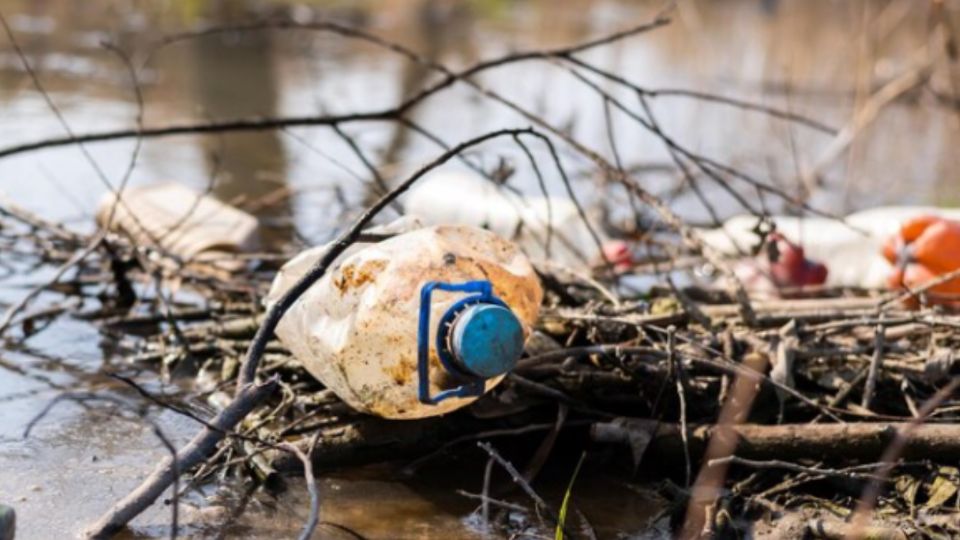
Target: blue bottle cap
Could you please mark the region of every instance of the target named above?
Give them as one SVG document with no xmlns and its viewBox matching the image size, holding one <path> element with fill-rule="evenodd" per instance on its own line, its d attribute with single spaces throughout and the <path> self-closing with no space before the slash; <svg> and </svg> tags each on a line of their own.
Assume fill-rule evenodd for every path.
<svg viewBox="0 0 960 540">
<path fill-rule="evenodd" d="M 483 378 L 490 378 L 509 372 L 516 364 L 523 351 L 524 337 L 521 323 L 511 310 L 503 306 L 492 304 L 476 304 L 466 308 L 454 321 L 450 343 L 453 355 L 464 370 Z"/>
</svg>

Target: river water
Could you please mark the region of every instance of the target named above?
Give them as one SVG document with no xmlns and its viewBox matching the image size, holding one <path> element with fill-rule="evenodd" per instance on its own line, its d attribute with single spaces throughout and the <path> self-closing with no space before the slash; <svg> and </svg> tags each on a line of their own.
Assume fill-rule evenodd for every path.
<svg viewBox="0 0 960 540">
<path fill-rule="evenodd" d="M 277 16 L 307 21 L 328 17 L 365 28 L 456 68 L 512 51 L 572 44 L 650 19 L 662 3 L 601 0 L 454 1 L 203 1 L 145 2 L 0 0 L 0 9 L 49 96 L 73 133 L 133 127 L 140 112 L 125 64 L 103 44 L 114 43 L 130 55 L 143 96 L 143 125 L 157 126 L 237 117 L 342 113 L 389 107 L 431 79 L 430 73 L 376 47 L 325 34 L 292 30 L 227 34 L 158 46 L 164 36 L 192 28 Z M 875 92 L 912 70 L 923 53 L 938 59 L 930 81 L 897 96 L 860 132 L 848 152 L 827 163 L 819 183 L 797 182 L 825 154 L 835 135 L 722 104 L 666 94 L 650 101 L 663 130 L 692 150 L 730 164 L 834 213 L 889 203 L 959 204 L 960 116 L 947 102 L 954 93 L 934 18 L 914 1 L 679 1 L 668 27 L 588 52 L 582 57 L 649 89 L 686 89 L 742 99 L 807 116 L 838 131 L 850 124 Z M 56 395 L 69 390 L 109 391 L 112 383 L 99 374 L 102 363 L 116 360 L 95 329 L 65 318 L 20 346 L 0 350 L 0 501 L 19 510 L 21 539 L 72 536 L 136 483 L 164 453 L 149 428 L 67 403 L 55 409 L 25 441 L 20 437 L 29 420 Z M 136 184 L 172 179 L 203 190 L 212 180 L 216 197 L 239 204 L 260 200 L 288 187 L 294 197 L 262 209 L 262 220 L 311 244 L 327 239 L 370 194 L 367 172 L 345 143 L 327 128 L 300 127 L 269 132 L 151 139 L 144 142 L 129 182 Z M 444 470 L 415 482 L 393 481 L 368 470 L 323 478 L 323 519 L 347 526 L 369 538 L 439 538 L 481 536 L 467 518 L 475 506 L 430 479 L 450 475 Z M 45 150 L 0 159 L 0 191 L 30 211 L 88 232 L 98 199 L 123 177 L 137 143 L 124 140 L 86 145 L 102 176 L 76 146 Z M 601 99 L 567 72 L 547 62 L 530 62 L 482 73 L 482 83 L 521 102 L 606 155 L 610 153 Z M 5 38 L 0 39 L 0 148 L 66 133 Z M 410 117 L 452 143 L 496 128 L 526 126 L 528 121 L 458 85 L 413 110 Z M 659 140 L 623 116 L 612 124 L 624 163 L 639 166 L 650 189 L 667 197 L 676 210 L 690 219 L 704 220 L 707 213 L 692 193 L 677 193 L 669 155 Z M 659 506 L 617 491 L 623 484 L 586 480 L 578 495 L 583 510 L 605 538 L 642 533 Z M 345 125 L 343 129 L 395 179 L 439 152 L 432 142 L 388 123 Z M 307 514 L 302 488 L 294 480 L 286 495 L 255 503 L 229 530 L 232 535 L 263 539 L 294 534 Z M 479 158 L 490 169 L 501 159 L 518 167 L 511 181 L 527 191 L 537 185 L 516 147 L 505 142 L 488 144 Z M 11 302 L 49 275 L 34 269 L 0 279 L 0 305 Z M 134 536 L 165 537 L 168 511 L 160 505 L 136 521 Z M 155 419 L 175 442 L 182 443 L 197 427 L 175 415 L 158 412 Z M 216 536 L 217 505 L 211 511 L 184 512 L 196 536 Z M 596 202 L 596 181 L 586 164 L 570 157 L 571 169 L 579 173 L 578 192 Z M 725 191 L 708 183 L 703 187 L 723 217 L 742 211 Z M 462 487 L 478 492 L 483 472 L 464 470 Z M 631 92 L 602 81 L 601 86 L 632 106 L 638 105 Z M 793 211 L 788 205 L 769 199 L 771 211 Z M 953 3 L 947 2 L 947 20 L 959 19 Z M 556 178 L 548 178 L 552 192 L 562 189 Z"/>
</svg>

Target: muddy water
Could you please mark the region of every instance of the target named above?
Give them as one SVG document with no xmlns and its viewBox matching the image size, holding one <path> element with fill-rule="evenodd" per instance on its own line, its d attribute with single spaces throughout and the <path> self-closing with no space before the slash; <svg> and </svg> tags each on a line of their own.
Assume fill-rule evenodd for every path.
<svg viewBox="0 0 960 540">
<path fill-rule="evenodd" d="M 455 67 L 517 49 L 567 44 L 647 19 L 660 3 L 602 1 L 451 2 L 370 0 L 362 2 L 208 2 L 201 0 L 155 3 L 0 0 L 0 9 L 71 129 L 78 133 L 133 126 L 139 113 L 124 64 L 100 44 L 109 39 L 132 53 L 145 103 L 143 123 L 156 125 L 234 117 L 355 111 L 389 106 L 418 87 L 429 74 L 373 47 L 309 32 L 235 34 L 155 47 L 165 34 L 208 24 L 235 22 L 280 13 L 302 20 L 328 15 L 376 31 Z M 684 88 L 746 99 L 807 115 L 836 128 L 844 127 L 871 93 L 905 72 L 930 33 L 928 13 L 911 2 L 732 1 L 679 2 L 672 26 L 585 54 L 585 58 L 649 88 Z M 20 539 L 70 536 L 136 483 L 164 452 L 149 427 L 67 403 L 57 407 L 24 442 L 20 437 L 29 420 L 54 397 L 67 390 L 115 391 L 99 373 L 103 364 L 118 361 L 94 331 L 78 322 L 61 321 L 16 349 L 0 350 L 0 502 L 14 505 L 20 513 Z M 663 129 L 693 150 L 733 164 L 794 194 L 810 189 L 813 202 L 829 210 L 844 211 L 885 203 L 959 204 L 957 175 L 960 170 L 958 115 L 934 97 L 953 92 L 947 71 L 938 68 L 927 86 L 893 101 L 815 186 L 800 186 L 795 178 L 816 163 L 833 136 L 735 108 L 666 94 L 650 101 Z M 261 209 L 262 218 L 283 236 L 319 243 L 343 224 L 345 211 L 370 197 L 368 175 L 345 143 L 325 128 L 297 128 L 276 132 L 202 137 L 184 136 L 146 141 L 137 157 L 131 184 L 172 178 L 200 189 L 211 183 L 218 198 L 239 204 L 262 200 L 288 186 L 296 196 Z M 455 475 L 440 469 L 413 483 L 361 472 L 323 478 L 323 517 L 372 538 L 479 537 L 467 517 L 475 506 L 438 479 L 462 476 L 462 488 L 477 491 L 483 473 L 466 468 Z M 101 178 L 76 147 L 48 150 L 0 160 L 0 189 L 21 205 L 82 230 L 90 228 L 97 199 L 122 177 L 137 143 L 120 141 L 87 146 L 105 176 Z M 602 152 L 609 153 L 600 99 L 560 68 L 530 63 L 484 73 L 482 82 L 530 106 Z M 59 135 L 64 132 L 4 39 L 0 41 L 0 147 Z M 452 143 L 494 128 L 528 123 L 456 86 L 414 111 L 411 117 Z M 580 507 L 605 538 L 643 531 L 657 504 L 628 494 L 614 481 L 587 480 L 580 488 Z M 429 141 L 388 125 L 363 124 L 343 128 L 396 179 L 438 151 Z M 302 486 L 293 481 L 286 495 L 254 501 L 228 530 L 233 535 L 257 538 L 289 537 L 306 515 Z M 670 160 L 659 141 L 622 117 L 613 123 L 623 161 L 656 170 Z M 190 504 L 206 503 L 207 511 L 183 511 L 194 535 L 215 537 L 225 512 L 214 493 L 191 494 Z M 484 164 L 495 167 L 498 154 L 518 167 L 512 182 L 526 190 L 535 185 L 515 146 L 493 143 Z M 0 280 L 0 306 L 46 276 L 32 270 Z M 160 505 L 137 521 L 134 533 L 145 538 L 166 536 L 167 509 Z M 155 412 L 152 418 L 174 442 L 182 442 L 196 427 L 181 418 Z M 670 199 L 683 215 L 703 220 L 704 208 L 688 193 Z M 716 186 L 703 186 L 723 216 L 739 211 L 733 200 Z M 669 194 L 676 183 L 671 174 L 648 175 L 649 188 Z M 631 106 L 637 106 L 631 92 L 601 84 Z M 586 196 L 594 191 L 588 174 L 576 187 Z M 346 535 L 328 527 L 325 536 Z"/>
</svg>

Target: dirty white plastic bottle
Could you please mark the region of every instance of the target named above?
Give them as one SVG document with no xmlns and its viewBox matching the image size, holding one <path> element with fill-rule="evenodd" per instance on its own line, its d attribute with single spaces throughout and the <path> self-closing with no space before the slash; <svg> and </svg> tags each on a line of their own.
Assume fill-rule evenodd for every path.
<svg viewBox="0 0 960 540">
<path fill-rule="evenodd" d="M 538 314 L 543 292 L 530 262 L 515 246 L 491 232 L 472 226 L 438 226 L 415 229 L 376 243 L 354 245 L 288 310 L 275 332 L 308 371 L 353 408 L 386 418 L 411 419 L 443 414 L 466 405 L 499 383 L 521 355 L 524 343 Z M 321 246 L 300 254 L 283 267 L 275 280 L 267 300 L 270 304 L 295 283 L 329 247 Z M 392 233 L 418 227 L 416 221 L 406 220 L 376 232 Z"/>
<path fill-rule="evenodd" d="M 534 262 L 548 261 L 578 269 L 588 269 L 603 263 L 602 251 L 614 262 L 612 255 L 625 248 L 622 242 L 607 238 L 598 224 L 591 223 L 595 238 L 581 216 L 574 201 L 564 196 L 522 196 L 499 187 L 481 176 L 463 171 L 442 169 L 432 173 L 412 187 L 402 199 L 406 213 L 420 217 L 430 224 L 455 223 L 486 228 L 516 243 Z"/>
</svg>

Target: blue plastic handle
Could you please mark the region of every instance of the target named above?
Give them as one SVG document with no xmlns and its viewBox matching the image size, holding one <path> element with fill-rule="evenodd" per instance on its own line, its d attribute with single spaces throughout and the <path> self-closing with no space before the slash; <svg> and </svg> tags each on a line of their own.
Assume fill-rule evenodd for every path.
<svg viewBox="0 0 960 540">
<path fill-rule="evenodd" d="M 446 336 L 449 325 L 460 311 L 470 305 L 480 303 L 493 304 L 509 308 L 505 303 L 493 294 L 492 284 L 484 279 L 459 283 L 452 283 L 433 281 L 427 282 L 421 289 L 417 340 L 418 398 L 421 403 L 433 405 L 452 397 L 463 397 L 483 395 L 485 379 L 460 368 L 446 347 Z M 440 392 L 434 396 L 430 396 L 429 365 L 429 341 L 431 296 L 434 290 L 469 293 L 455 303 L 444 313 L 439 322 L 435 345 L 438 358 L 446 371 L 466 380 L 462 385 Z"/>
</svg>

